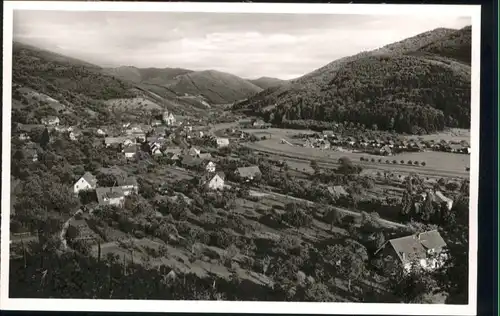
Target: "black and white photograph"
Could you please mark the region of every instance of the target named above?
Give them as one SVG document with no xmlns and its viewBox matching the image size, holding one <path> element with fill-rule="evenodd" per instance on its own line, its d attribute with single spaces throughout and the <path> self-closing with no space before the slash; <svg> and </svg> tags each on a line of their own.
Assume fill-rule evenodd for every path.
<svg viewBox="0 0 500 316">
<path fill-rule="evenodd" d="M 2 258 L 2 309 L 242 312 L 255 308 L 261 312 L 331 313 L 342 305 L 342 313 L 385 312 L 462 315 L 476 310 L 478 172 L 479 168 L 479 58 L 480 6 L 251 4 L 208 3 L 28 2 L 18 1 L 5 6 L 2 198 Z"/>
</svg>

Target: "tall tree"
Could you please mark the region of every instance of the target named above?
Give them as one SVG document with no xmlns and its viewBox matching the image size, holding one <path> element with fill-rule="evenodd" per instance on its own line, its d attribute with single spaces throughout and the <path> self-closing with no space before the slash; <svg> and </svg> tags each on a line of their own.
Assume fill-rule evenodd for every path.
<svg viewBox="0 0 500 316">
<path fill-rule="evenodd" d="M 49 132 L 47 128 L 45 128 L 40 137 L 40 146 L 45 150 L 50 142 L 50 137 Z"/>
</svg>

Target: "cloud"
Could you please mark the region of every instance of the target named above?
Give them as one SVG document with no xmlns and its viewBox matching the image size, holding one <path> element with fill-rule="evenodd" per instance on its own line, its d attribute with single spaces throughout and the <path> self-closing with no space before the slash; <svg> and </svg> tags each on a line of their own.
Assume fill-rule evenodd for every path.
<svg viewBox="0 0 500 316">
<path fill-rule="evenodd" d="M 231 73 L 247 78 L 266 76 L 287 79 L 302 75 L 339 58 L 375 48 L 439 27 L 460 28 L 471 23 L 468 17 L 438 17 L 339 15 L 191 13 L 167 12 L 90 12 L 46 11 L 16 11 L 14 15 L 14 39 L 104 66 L 132 65 L 139 67 L 181 67 L 195 70 L 214 69 Z"/>
</svg>

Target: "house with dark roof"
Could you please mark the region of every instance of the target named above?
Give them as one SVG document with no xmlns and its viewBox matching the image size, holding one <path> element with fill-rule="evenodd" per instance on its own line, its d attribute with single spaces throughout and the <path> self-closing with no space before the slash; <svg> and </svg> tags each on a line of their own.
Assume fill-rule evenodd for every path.
<svg viewBox="0 0 500 316">
<path fill-rule="evenodd" d="M 74 184 L 73 189 L 75 194 L 77 194 L 81 191 L 90 190 L 95 190 L 97 186 L 97 181 L 96 177 L 89 172 L 85 172 L 81 178 Z"/>
<path fill-rule="evenodd" d="M 122 188 L 120 187 L 103 187 L 101 188 L 96 188 L 96 194 L 99 205 L 107 205 L 122 206 L 124 202 L 125 198 L 125 194 Z"/>
<path fill-rule="evenodd" d="M 208 172 L 215 172 L 216 170 L 216 164 L 212 161 L 205 161 L 204 164 L 204 169 Z"/>
<path fill-rule="evenodd" d="M 179 147 L 168 147 L 164 149 L 163 152 L 165 155 L 168 154 L 174 154 L 181 155 L 183 150 Z"/>
<path fill-rule="evenodd" d="M 41 123 L 46 126 L 55 126 L 59 125 L 60 121 L 60 119 L 56 116 L 48 116 L 41 119 Z"/>
<path fill-rule="evenodd" d="M 446 255 L 443 251 L 447 245 L 437 230 L 433 230 L 399 238 L 388 240 L 380 249 L 375 252 L 375 255 L 381 255 L 384 260 L 393 260 L 399 263 L 405 272 L 410 272 L 415 265 L 421 267 L 426 270 L 433 270 L 439 268 L 443 264 L 446 259 Z"/>
<path fill-rule="evenodd" d="M 216 173 L 207 173 L 202 176 L 200 180 L 202 185 L 206 188 L 212 190 L 223 190 L 224 188 L 225 174 L 222 172 L 218 172 Z"/>
<path fill-rule="evenodd" d="M 118 186 L 120 186 L 123 191 L 125 196 L 127 196 L 133 193 L 138 193 L 139 186 L 136 177 L 123 174 L 124 175 L 117 175 L 115 176 L 117 181 L 116 180 Z"/>
<path fill-rule="evenodd" d="M 235 174 L 247 181 L 251 181 L 252 180 L 256 177 L 261 175 L 262 174 L 258 166 L 250 166 L 248 167 L 241 167 L 236 169 Z"/>
</svg>

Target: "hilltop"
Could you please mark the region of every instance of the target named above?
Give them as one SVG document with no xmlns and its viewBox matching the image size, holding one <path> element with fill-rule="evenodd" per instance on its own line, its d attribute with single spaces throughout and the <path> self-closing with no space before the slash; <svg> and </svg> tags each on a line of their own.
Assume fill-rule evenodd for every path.
<svg viewBox="0 0 500 316">
<path fill-rule="evenodd" d="M 261 77 L 257 79 L 253 79 L 247 80 L 250 82 L 259 87 L 263 89 L 266 89 L 276 87 L 283 85 L 287 81 L 276 78 L 268 77 Z"/>
<path fill-rule="evenodd" d="M 287 121 L 307 120 L 361 123 L 369 127 L 375 125 L 380 129 L 412 133 L 423 133 L 441 130 L 446 127 L 458 127 L 467 128 L 470 123 L 470 66 L 459 61 L 465 58 L 450 58 L 465 55 L 452 52 L 464 52 L 471 49 L 470 27 L 459 30 L 438 29 L 420 34 L 402 41 L 390 44 L 375 50 L 339 59 L 312 72 L 278 87 L 268 89 L 234 106 L 234 110 L 242 110 L 248 114 L 257 114 L 277 124 Z"/>
</svg>

